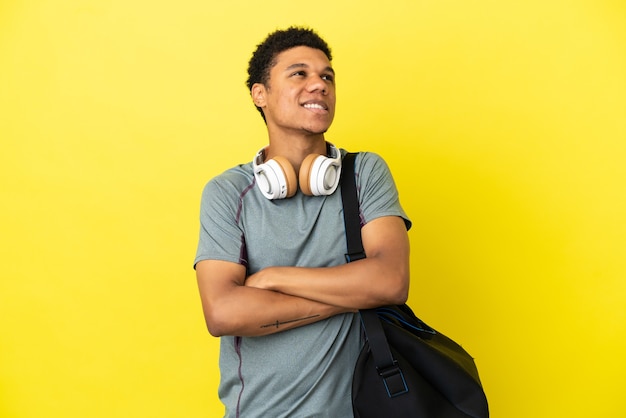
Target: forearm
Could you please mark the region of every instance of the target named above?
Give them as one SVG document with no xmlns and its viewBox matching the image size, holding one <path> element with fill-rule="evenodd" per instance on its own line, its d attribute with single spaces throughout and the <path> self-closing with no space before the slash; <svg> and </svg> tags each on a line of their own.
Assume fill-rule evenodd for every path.
<svg viewBox="0 0 626 418">
<path fill-rule="evenodd" d="M 387 266 L 383 266 L 375 260 L 366 258 L 352 263 L 328 268 L 272 267 L 259 272 L 258 285 L 268 289 L 288 295 L 310 299 L 325 304 L 344 307 L 348 309 L 365 309 L 392 304 L 400 304 L 406 301 L 408 294 L 408 269 L 397 269 L 393 271 Z"/>
<path fill-rule="evenodd" d="M 234 286 L 230 291 L 226 292 L 218 299 L 210 303 L 204 303 L 207 326 L 211 334 L 215 336 L 229 335 L 248 336 L 261 336 L 283 331 L 316 322 L 338 314 L 350 311 L 350 309 L 334 306 L 321 302 L 272 291 L 244 286 Z"/>
</svg>

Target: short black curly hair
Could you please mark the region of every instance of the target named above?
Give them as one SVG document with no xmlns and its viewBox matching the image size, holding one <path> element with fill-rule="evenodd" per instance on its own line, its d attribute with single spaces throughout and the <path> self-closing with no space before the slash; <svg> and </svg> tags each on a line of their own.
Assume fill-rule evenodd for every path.
<svg viewBox="0 0 626 418">
<path fill-rule="evenodd" d="M 332 56 L 330 48 L 326 42 L 312 29 L 306 27 L 292 26 L 283 30 L 277 30 L 267 36 L 263 42 L 259 44 L 253 53 L 248 65 L 248 78 L 246 82 L 247 88 L 251 91 L 253 85 L 257 83 L 263 84 L 267 86 L 271 69 L 276 63 L 276 56 L 283 51 L 300 46 L 304 46 L 320 50 L 326 55 L 329 61 L 332 61 Z M 261 108 L 256 108 L 266 120 Z"/>
</svg>

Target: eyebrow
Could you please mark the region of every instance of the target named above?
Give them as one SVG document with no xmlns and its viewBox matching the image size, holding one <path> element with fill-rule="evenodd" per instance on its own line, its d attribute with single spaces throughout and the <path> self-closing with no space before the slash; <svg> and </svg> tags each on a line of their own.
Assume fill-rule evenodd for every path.
<svg viewBox="0 0 626 418">
<path fill-rule="evenodd" d="M 286 72 L 289 71 L 300 68 L 309 68 L 309 65 L 304 63 L 296 63 L 289 66 L 285 69 Z M 324 71 L 329 72 L 335 75 L 335 72 L 333 68 L 329 66 L 327 66 L 324 70 Z"/>
</svg>

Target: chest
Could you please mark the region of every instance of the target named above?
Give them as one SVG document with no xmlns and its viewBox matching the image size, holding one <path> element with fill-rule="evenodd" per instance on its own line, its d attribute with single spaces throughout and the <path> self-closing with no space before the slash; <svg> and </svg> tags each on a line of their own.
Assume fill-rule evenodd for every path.
<svg viewBox="0 0 626 418">
<path fill-rule="evenodd" d="M 341 197 L 337 190 L 332 196 L 306 196 L 300 193 L 289 199 L 270 201 L 262 197 L 243 202 L 241 216 L 241 225 L 244 232 L 244 239 L 250 272 L 253 273 L 267 266 L 283 266 L 326 267 L 345 263 L 344 255 L 346 246 Z"/>
</svg>

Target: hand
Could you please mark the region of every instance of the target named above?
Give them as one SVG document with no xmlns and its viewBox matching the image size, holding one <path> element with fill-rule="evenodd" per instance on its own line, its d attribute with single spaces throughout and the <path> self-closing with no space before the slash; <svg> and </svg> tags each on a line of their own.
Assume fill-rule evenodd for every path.
<svg viewBox="0 0 626 418">
<path fill-rule="evenodd" d="M 270 286 L 270 282 L 269 278 L 271 277 L 271 271 L 272 267 L 268 267 L 257 272 L 247 277 L 244 283 L 245 286 L 268 290 L 273 290 Z"/>
</svg>

